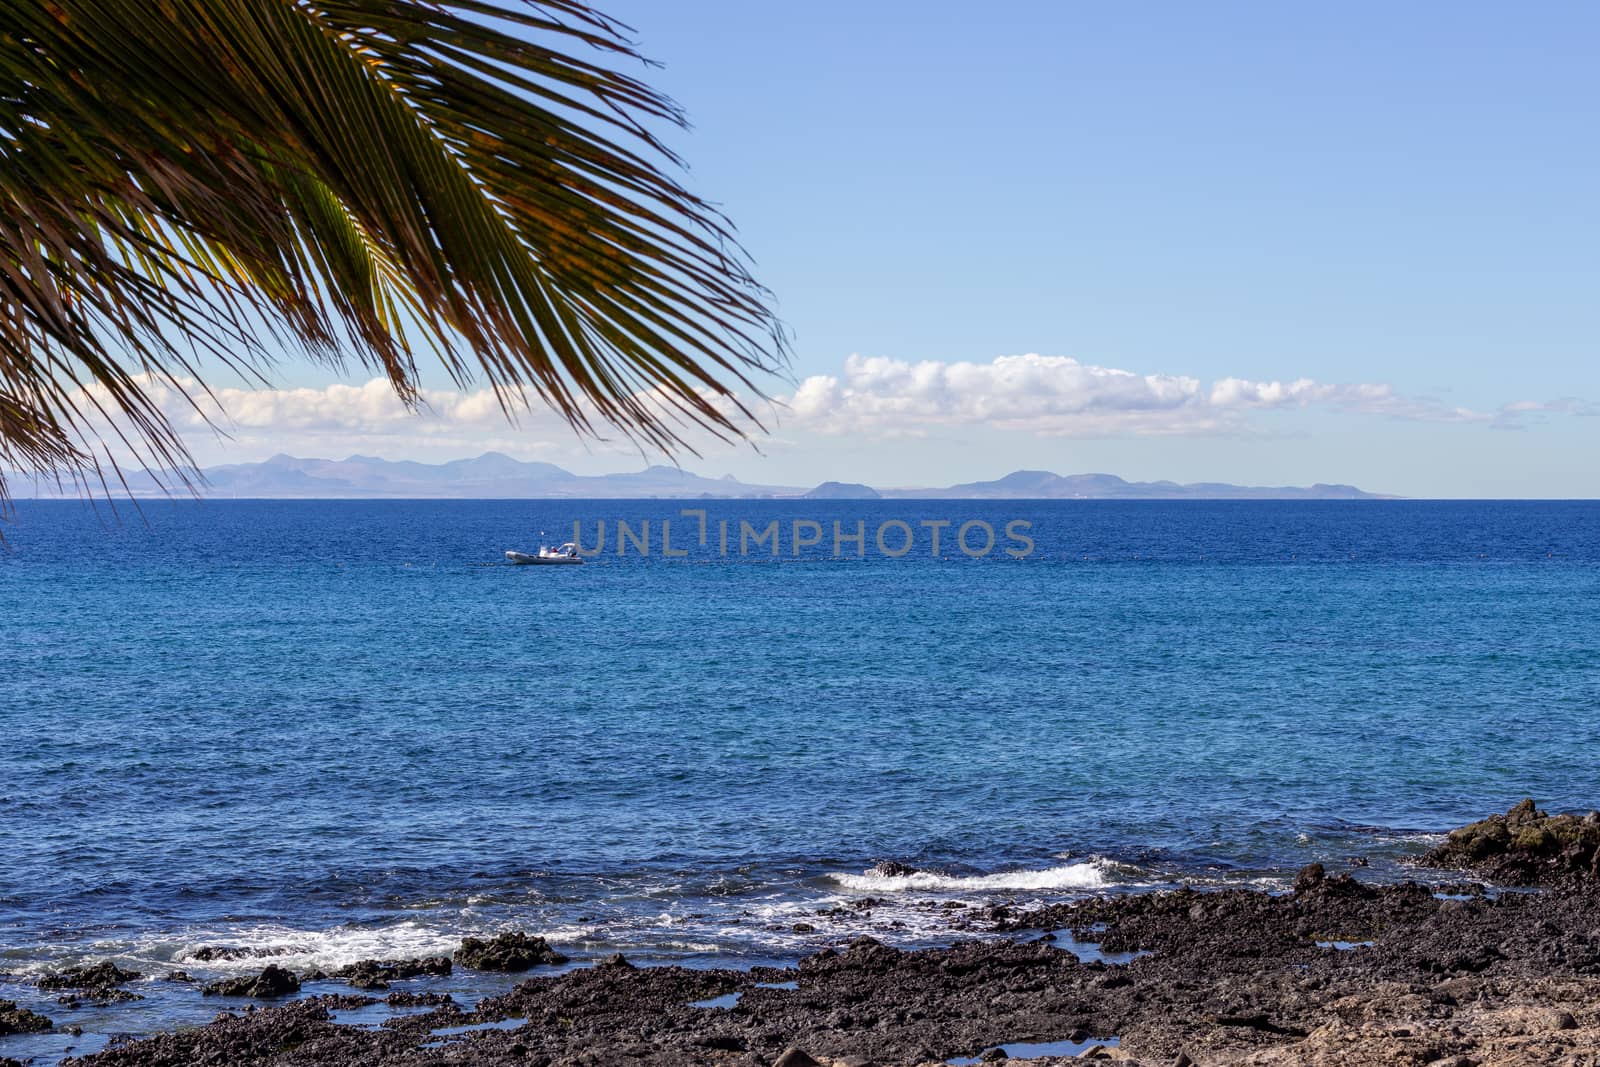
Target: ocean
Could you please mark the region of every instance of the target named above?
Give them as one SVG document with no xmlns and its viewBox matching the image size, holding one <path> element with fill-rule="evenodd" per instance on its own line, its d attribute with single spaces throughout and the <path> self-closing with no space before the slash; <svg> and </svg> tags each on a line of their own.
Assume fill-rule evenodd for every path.
<svg viewBox="0 0 1600 1067">
<path fill-rule="evenodd" d="M 1600 502 L 635 501 L 161 501 L 117 508 L 20 500 L 0 546 L 0 966 L 0 992 L 87 1032 L 0 1038 L 0 1056 L 93 1051 L 112 1035 L 208 1020 L 219 1005 L 159 980 L 134 984 L 144 1001 L 68 1011 L 22 980 L 51 968 L 110 957 L 155 979 L 176 967 L 202 979 L 277 962 L 299 969 L 451 950 L 463 936 L 515 927 L 542 934 L 580 963 L 605 954 L 715 966 L 788 961 L 861 932 L 906 945 L 953 936 L 926 901 L 1035 900 L 1183 884 L 1284 884 L 1302 864 L 1366 858 L 1365 878 L 1396 878 L 1433 836 L 1530 795 L 1549 808 L 1590 808 L 1600 788 Z M 596 536 L 605 521 L 606 550 L 582 567 L 508 567 L 503 550 Z M 189 957 L 202 944 L 260 949 L 270 957 L 203 963 Z M 508 980 L 460 972 L 434 982 L 467 998 Z M 852 919 L 850 904 L 870 895 L 881 905 Z M 776 521 L 776 541 L 740 545 Z M 918 873 L 870 873 L 884 859 Z"/>
</svg>

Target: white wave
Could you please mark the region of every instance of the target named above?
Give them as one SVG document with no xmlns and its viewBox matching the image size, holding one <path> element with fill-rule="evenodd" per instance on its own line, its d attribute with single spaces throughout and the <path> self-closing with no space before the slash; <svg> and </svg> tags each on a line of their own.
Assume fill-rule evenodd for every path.
<svg viewBox="0 0 1600 1067">
<path fill-rule="evenodd" d="M 1440 843 L 1448 839 L 1448 833 L 1416 831 L 1380 834 L 1375 835 L 1370 839 L 1375 843 L 1379 844 L 1416 845 L 1432 845 Z"/>
<path fill-rule="evenodd" d="M 971 876 L 947 875 L 929 871 L 919 871 L 909 874 L 883 874 L 870 871 L 858 875 L 835 874 L 828 877 L 846 890 L 865 893 L 898 893 L 915 891 L 945 893 L 1005 891 L 1085 890 L 1102 888 L 1110 884 L 1104 867 L 1099 861 L 1091 860 L 1036 870 L 1018 870 Z"/>
<path fill-rule="evenodd" d="M 382 927 L 336 927 L 320 932 L 273 924 L 212 930 L 187 938 L 172 956 L 173 961 L 193 970 L 254 971 L 269 963 L 296 969 L 336 969 L 364 959 L 392 959 L 451 954 L 459 945 L 463 935 L 410 921 Z M 250 954 L 239 959 L 199 961 L 192 960 L 194 952 L 207 945 L 246 950 Z"/>
</svg>

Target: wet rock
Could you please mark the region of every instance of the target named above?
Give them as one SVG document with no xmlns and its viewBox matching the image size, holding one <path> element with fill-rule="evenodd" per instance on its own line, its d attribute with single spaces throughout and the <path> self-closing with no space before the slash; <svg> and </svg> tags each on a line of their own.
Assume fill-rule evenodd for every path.
<svg viewBox="0 0 1600 1067">
<path fill-rule="evenodd" d="M 356 994 L 328 994 L 318 998 L 331 1009 L 344 1011 L 360 1009 L 380 1003 L 379 999 L 374 997 Z"/>
<path fill-rule="evenodd" d="M 554 950 L 543 937 L 531 937 L 518 931 L 502 934 L 487 940 L 467 937 L 453 956 L 454 961 L 462 966 L 478 970 L 506 972 L 521 972 L 540 965 L 553 965 L 567 962 L 567 957 Z"/>
<path fill-rule="evenodd" d="M 47 991 L 68 990 L 57 999 L 59 1004 L 75 1009 L 86 1002 L 99 1005 L 136 1001 L 144 998 L 139 994 L 119 988 L 119 984 L 141 978 L 140 972 L 119 969 L 110 959 L 93 965 L 81 966 L 43 976 L 38 983 L 40 988 Z"/>
<path fill-rule="evenodd" d="M 223 961 L 230 961 L 254 957 L 259 954 L 259 950 L 228 946 L 201 946 L 188 954 L 187 959 L 204 962 Z"/>
<path fill-rule="evenodd" d="M 452 971 L 452 964 L 449 958 L 441 956 L 394 960 L 362 960 L 334 971 L 332 977 L 344 979 L 355 988 L 371 990 L 386 990 L 391 982 L 423 976 L 448 976 Z"/>
<path fill-rule="evenodd" d="M 80 1008 L 85 1002 L 98 1006 L 137 1001 L 144 999 L 142 995 L 113 986 L 103 986 L 94 988 L 72 991 L 58 997 L 57 1002 L 69 1008 Z"/>
<path fill-rule="evenodd" d="M 1297 897 L 1356 897 L 1370 891 L 1347 872 L 1329 876 L 1322 864 L 1314 862 L 1304 867 L 1298 872 L 1293 884 L 1293 891 Z"/>
<path fill-rule="evenodd" d="M 168 972 L 165 978 L 168 982 L 185 983 L 192 983 L 196 980 L 184 970 L 173 970 Z"/>
<path fill-rule="evenodd" d="M 1479 1062 L 1499 1067 L 1578 1062 L 1600 1043 L 1600 894 L 1577 884 L 1447 902 L 1429 884 L 1363 885 L 1323 871 L 1319 879 L 1308 873 L 1297 893 L 1276 895 L 1242 888 L 1111 895 L 1025 908 L 992 920 L 992 930 L 1067 930 L 1109 952 L 1147 952 L 1127 963 L 1085 962 L 1049 943 L 998 936 L 913 952 L 866 938 L 809 955 L 795 970 L 738 971 L 608 964 L 519 981 L 513 990 L 481 1000 L 469 1015 L 450 1003 L 369 1029 L 325 1023 L 326 1005 L 295 1001 L 101 1053 L 83 1067 L 154 1067 L 295 1064 L 299 1067 L 434 1067 L 448 1061 L 483 1067 L 755 1067 L 798 1051 L 817 1063 L 932 1064 L 1018 1040 L 1122 1038 L 1116 1058 L 1141 1067 L 1184 1067 L 1195 1062 L 1372 1067 Z M 422 1048 L 440 1027 L 512 1020 L 518 1027 L 451 1037 L 445 1050 Z M 745 993 L 735 1010 L 709 1012 L 692 1004 L 738 991 Z M 1317 940 L 1371 941 L 1355 953 L 1318 948 Z M 757 982 L 795 979 L 803 989 L 784 993 L 757 988 Z"/>
<path fill-rule="evenodd" d="M 888 878 L 905 877 L 920 873 L 918 868 L 894 860 L 883 860 L 874 865 L 867 873 L 871 875 Z"/>
<path fill-rule="evenodd" d="M 1427 866 L 1475 871 L 1493 880 L 1516 885 L 1538 885 L 1571 878 L 1592 879 L 1600 876 L 1600 817 L 1569 814 L 1551 815 L 1539 809 L 1531 798 L 1519 802 L 1502 815 L 1495 815 L 1452 831 L 1445 841 L 1428 852 L 1420 861 Z"/>
<path fill-rule="evenodd" d="M 105 960 L 91 966 L 80 966 L 44 976 L 38 982 L 39 988 L 46 990 L 85 989 L 99 989 L 118 985 L 142 977 L 140 972 L 122 970 L 109 960 Z"/>
<path fill-rule="evenodd" d="M 301 983 L 294 974 L 275 965 L 269 965 L 257 976 L 244 976 L 216 981 L 205 986 L 201 993 L 206 996 L 231 996 L 264 999 L 280 997 L 299 991 Z"/>
<path fill-rule="evenodd" d="M 792 932 L 799 934 L 810 934 L 816 932 L 816 927 L 812 924 L 805 922 L 798 922 L 792 925 Z"/>
<path fill-rule="evenodd" d="M 1326 871 L 1321 863 L 1314 862 L 1305 866 L 1298 872 L 1293 884 L 1293 890 L 1297 893 L 1307 892 L 1315 889 L 1324 883 L 1326 879 Z"/>
<path fill-rule="evenodd" d="M 447 993 L 408 991 L 396 991 L 388 994 L 385 1001 L 390 1007 L 440 1006 L 454 1004 L 453 997 Z"/>
<path fill-rule="evenodd" d="M 0 1001 L 0 1035 L 28 1033 L 44 1033 L 52 1030 L 54 1023 L 48 1018 L 21 1007 L 11 1001 Z"/>
</svg>

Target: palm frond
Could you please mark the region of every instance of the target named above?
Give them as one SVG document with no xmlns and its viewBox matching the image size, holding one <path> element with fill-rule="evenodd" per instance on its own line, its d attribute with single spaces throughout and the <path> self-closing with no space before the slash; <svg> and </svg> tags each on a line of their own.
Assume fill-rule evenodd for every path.
<svg viewBox="0 0 1600 1067">
<path fill-rule="evenodd" d="M 0 470 L 94 472 L 109 452 L 96 427 L 115 426 L 124 452 L 157 469 L 188 466 L 184 444 L 151 394 L 151 382 L 176 388 L 216 365 L 258 374 L 283 350 L 342 369 L 349 359 L 385 374 L 403 400 L 417 402 L 419 356 L 440 359 L 455 382 L 488 381 L 510 415 L 524 404 L 549 404 L 583 434 L 614 428 L 643 444 L 678 451 L 695 427 L 731 439 L 757 423 L 741 394 L 760 395 L 759 378 L 784 366 L 784 337 L 723 216 L 672 177 L 678 162 L 652 129 L 683 120 L 674 105 L 616 66 L 638 58 L 616 24 L 575 0 L 0 0 Z"/>
</svg>

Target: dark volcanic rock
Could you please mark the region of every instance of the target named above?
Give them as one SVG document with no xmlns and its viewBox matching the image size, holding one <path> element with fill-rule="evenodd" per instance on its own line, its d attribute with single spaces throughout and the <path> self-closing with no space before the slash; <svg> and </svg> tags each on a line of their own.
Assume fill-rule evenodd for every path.
<svg viewBox="0 0 1600 1067">
<path fill-rule="evenodd" d="M 1600 892 L 1568 878 L 1541 892 L 1444 898 L 1461 887 L 1370 884 L 1313 865 L 1299 872 L 1292 894 L 1235 889 L 1108 896 L 1047 905 L 934 910 L 973 932 L 1072 931 L 1078 943 L 1097 942 L 1105 952 L 1140 952 L 1128 963 L 1087 962 L 1047 941 L 994 938 L 913 952 L 865 936 L 804 959 L 794 971 L 634 967 L 618 962 L 527 980 L 467 1011 L 452 1003 L 366 1028 L 333 1025 L 324 1003 L 303 1001 L 220 1018 L 210 1026 L 110 1048 L 86 1061 L 94 1067 L 175 1067 L 202 1064 L 254 1067 L 432 1067 L 452 1062 L 484 1067 L 718 1067 L 847 1062 L 924 1067 L 1022 1042 L 1121 1040 L 1116 1059 L 1141 1067 L 1223 1063 L 1268 1067 L 1420 1067 L 1432 1064 L 1593 1065 L 1600 1042 Z M 506 949 L 517 957 L 547 959 L 543 940 L 513 935 Z M 441 1028 L 497 1022 L 508 1026 L 440 1036 Z M 694 1006 L 731 993 L 742 994 L 730 1008 Z M 462 947 L 486 953 L 494 941 Z M 1516 824 L 1549 818 L 1532 811 Z"/>
<path fill-rule="evenodd" d="M 324 1004 L 331 1009 L 344 1011 L 357 1010 L 380 1003 L 379 998 L 358 994 L 327 994 L 317 998 Z"/>
<path fill-rule="evenodd" d="M 1600 878 L 1600 813 L 1551 815 L 1537 808 L 1532 799 L 1524 799 L 1502 815 L 1496 815 L 1452 831 L 1446 841 L 1428 852 L 1419 862 L 1427 866 L 1474 871 L 1496 881 L 1519 885 L 1545 884 L 1568 877 Z"/>
<path fill-rule="evenodd" d="M 261 950 L 227 946 L 201 946 L 188 955 L 187 959 L 205 962 L 218 961 L 227 961 L 257 957 L 262 954 Z"/>
<path fill-rule="evenodd" d="M 144 999 L 142 995 L 113 986 L 103 986 L 89 989 L 71 991 L 58 997 L 57 1002 L 67 1007 L 76 1008 L 87 1002 L 99 1006 L 136 1001 Z"/>
<path fill-rule="evenodd" d="M 1296 893 L 1313 891 L 1321 887 L 1326 880 L 1326 872 L 1322 864 L 1314 862 L 1306 866 L 1299 871 L 1293 884 L 1293 888 Z"/>
<path fill-rule="evenodd" d="M 121 970 L 109 959 L 96 964 L 71 968 L 61 972 L 46 975 L 39 980 L 39 987 L 46 990 L 95 989 L 117 985 L 138 979 L 142 976 L 139 972 Z"/>
<path fill-rule="evenodd" d="M 441 956 L 396 960 L 362 960 L 333 972 L 332 977 L 345 979 L 351 986 L 362 989 L 377 990 L 388 989 L 390 982 L 424 976 L 448 976 L 452 971 L 451 959 Z"/>
<path fill-rule="evenodd" d="M 284 1062 L 288 1053 L 300 1052 L 294 1062 L 337 1064 L 347 1067 L 380 1063 L 382 1056 L 372 1051 L 380 1042 L 366 1041 L 354 1046 L 340 1039 L 346 1033 L 362 1033 L 356 1028 L 335 1025 L 327 1007 L 314 998 L 243 1015 L 222 1012 L 210 1025 L 117 1045 L 83 1060 L 68 1060 L 68 1064 L 121 1065 L 128 1067 L 188 1067 L 193 1064 L 232 1067 Z"/>
<path fill-rule="evenodd" d="M 795 1047 L 789 1047 L 777 1058 L 772 1067 L 825 1067 L 802 1049 Z"/>
<path fill-rule="evenodd" d="M 51 1031 L 54 1025 L 49 1018 L 20 1007 L 12 1001 L 0 1001 L 0 1035 L 27 1033 L 42 1033 Z"/>
<path fill-rule="evenodd" d="M 904 877 L 920 873 L 918 868 L 894 860 L 884 860 L 873 866 L 867 873 L 882 877 Z"/>
<path fill-rule="evenodd" d="M 452 958 L 462 966 L 478 970 L 509 972 L 521 972 L 538 965 L 566 963 L 568 958 L 557 952 L 541 937 L 531 937 L 519 931 L 499 935 L 488 940 L 467 937 Z"/>
<path fill-rule="evenodd" d="M 388 994 L 384 1001 L 392 1007 L 441 1006 L 453 1003 L 453 997 L 448 993 L 407 991 L 396 991 Z"/>
<path fill-rule="evenodd" d="M 293 973 L 274 965 L 269 965 L 257 977 L 246 976 L 216 981 L 205 986 L 202 991 L 203 995 L 210 996 L 214 995 L 259 998 L 276 998 L 296 992 L 300 989 L 300 982 Z"/>
<path fill-rule="evenodd" d="M 1427 885 L 1375 886 L 1307 872 L 1298 893 L 1275 895 L 1250 890 L 1180 891 L 1087 900 L 1004 914 L 997 922 L 1019 929 L 1071 929 L 1081 941 L 1150 952 L 1124 965 L 1087 962 L 1047 942 L 966 941 L 946 949 L 901 950 L 866 936 L 801 961 L 797 989 L 762 988 L 758 983 L 796 974 L 611 965 L 528 979 L 466 1013 L 453 1006 L 388 1020 L 378 1030 L 331 1025 L 324 1005 L 300 1001 L 114 1049 L 90 1058 L 94 1067 L 174 1067 L 190 1064 L 304 1067 L 425 1067 L 454 1061 L 480 1067 L 739 1067 L 772 1064 L 795 1048 L 821 1063 L 855 1059 L 887 1065 L 935 1064 L 1017 1042 L 1119 1037 L 1129 1063 L 1167 1067 L 1186 1054 L 1191 1062 L 1376 1067 L 1458 1062 L 1517 1064 L 1581 1063 L 1600 1042 L 1600 895 L 1576 890 L 1443 901 Z M 433 1038 L 440 1027 L 526 1019 L 512 1028 Z M 696 1008 L 693 1003 L 735 992 L 743 994 L 731 1009 Z M 1318 945 L 1318 941 L 1372 942 L 1346 952 Z"/>
<path fill-rule="evenodd" d="M 110 959 L 93 965 L 76 967 L 42 977 L 38 984 L 41 989 L 52 991 L 67 990 L 57 1001 L 66 1006 L 75 1008 L 86 1002 L 102 1005 L 141 1000 L 141 995 L 119 988 L 119 984 L 141 978 L 141 973 L 119 969 Z"/>
</svg>

